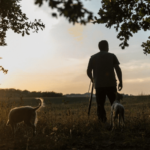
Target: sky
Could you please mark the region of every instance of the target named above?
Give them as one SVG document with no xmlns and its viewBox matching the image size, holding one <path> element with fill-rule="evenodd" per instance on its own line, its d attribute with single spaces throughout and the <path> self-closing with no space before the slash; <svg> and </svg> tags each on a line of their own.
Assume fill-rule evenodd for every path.
<svg viewBox="0 0 150 150">
<path fill-rule="evenodd" d="M 123 75 L 123 88 L 121 93 L 137 95 L 142 94 L 150 94 L 149 88 L 150 82 L 150 55 L 144 56 L 141 44 L 146 41 L 149 35 L 149 32 L 140 31 L 131 38 L 129 42 L 129 47 L 123 50 L 119 47 L 120 42 L 117 38 L 117 33 L 114 28 L 109 29 L 104 26 L 106 25 L 89 23 L 86 27 L 79 24 L 74 25 L 70 24 L 65 18 L 61 17 L 57 19 L 51 17 L 52 10 L 48 7 L 46 3 L 40 8 L 34 5 L 34 1 L 28 0 L 21 1 L 22 11 L 27 14 L 30 21 L 34 21 L 34 19 L 41 19 L 45 25 L 45 29 L 36 33 L 31 32 L 30 36 L 26 35 L 24 37 L 11 31 L 11 30 L 7 32 L 7 39 L 6 37 L 7 46 L 0 48 L 0 58 L 0 65 L 9 70 L 7 75 L 0 71 L 0 88 L 11 88 L 34 91 L 49 91 L 60 92 L 64 94 L 77 93 L 87 93 L 90 81 L 86 74 L 87 67 L 90 56 L 98 52 L 99 52 L 98 46 L 98 42 L 102 40 L 107 40 L 109 44 L 109 52 L 114 53 L 119 60 Z M 96 16 L 101 6 L 100 1 L 94 0 L 90 1 L 84 1 L 84 6 L 90 10 L 93 11 Z"/>
</svg>

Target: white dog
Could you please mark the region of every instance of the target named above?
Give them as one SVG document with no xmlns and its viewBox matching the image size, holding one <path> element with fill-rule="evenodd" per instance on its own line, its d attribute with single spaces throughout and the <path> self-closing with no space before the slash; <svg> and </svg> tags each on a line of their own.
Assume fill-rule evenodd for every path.
<svg viewBox="0 0 150 150">
<path fill-rule="evenodd" d="M 9 125 L 10 124 L 12 128 L 13 133 L 14 137 L 15 135 L 17 124 L 24 121 L 25 124 L 31 127 L 32 127 L 33 131 L 33 135 L 37 134 L 36 133 L 36 128 L 35 130 L 37 121 L 37 115 L 36 111 L 41 107 L 44 106 L 43 99 L 41 98 L 37 98 L 35 99 L 40 99 L 40 103 L 38 107 L 34 107 L 36 108 L 30 106 L 26 106 L 16 107 L 10 110 L 7 123 L 6 125 Z"/>
<path fill-rule="evenodd" d="M 124 119 L 124 108 L 122 104 L 120 104 L 120 100 L 123 99 L 123 96 L 117 92 L 116 95 L 116 99 L 112 105 L 111 108 L 111 122 L 112 132 L 115 128 L 115 121 L 118 117 L 118 124 L 120 128 L 120 124 L 122 120 L 122 126 L 124 127 L 125 126 Z"/>
</svg>

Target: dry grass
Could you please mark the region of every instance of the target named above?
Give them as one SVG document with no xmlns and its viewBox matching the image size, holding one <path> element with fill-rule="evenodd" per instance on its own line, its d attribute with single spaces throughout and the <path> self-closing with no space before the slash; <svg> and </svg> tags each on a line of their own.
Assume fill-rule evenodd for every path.
<svg viewBox="0 0 150 150">
<path fill-rule="evenodd" d="M 22 105 L 26 105 L 37 106 L 39 101 L 32 98 L 24 99 L 22 102 L 18 99 L 12 99 L 8 102 L 7 100 L 1 99 L 0 102 L 0 150 L 45 150 L 49 149 L 54 150 L 84 150 L 115 149 L 148 149 L 150 145 L 149 141 L 150 139 L 150 97 L 146 96 L 141 96 L 137 97 L 129 97 L 125 98 L 122 102 L 125 108 L 125 123 L 126 127 L 123 131 L 117 130 L 115 132 L 111 132 L 106 129 L 106 125 L 102 124 L 97 120 L 96 111 L 96 104 L 93 100 L 90 118 L 88 119 L 87 113 L 88 103 L 88 98 L 45 98 L 46 107 L 41 109 L 38 113 L 37 135 L 34 137 L 32 137 L 32 129 L 27 127 L 23 124 L 20 124 L 16 134 L 16 138 L 14 140 L 11 134 L 11 128 L 6 126 L 5 125 L 7 121 L 7 117 L 10 109 L 14 107 Z M 110 106 L 109 102 L 106 102 L 106 107 L 108 122 L 110 117 Z"/>
</svg>

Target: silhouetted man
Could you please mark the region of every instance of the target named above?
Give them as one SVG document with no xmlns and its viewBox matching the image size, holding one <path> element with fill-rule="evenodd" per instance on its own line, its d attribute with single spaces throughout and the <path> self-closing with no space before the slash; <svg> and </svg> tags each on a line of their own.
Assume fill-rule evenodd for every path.
<svg viewBox="0 0 150 150">
<path fill-rule="evenodd" d="M 106 117 L 106 113 L 104 107 L 106 96 L 108 97 L 111 104 L 115 101 L 117 89 L 116 88 L 117 83 L 116 82 L 115 74 L 114 69 L 116 70 L 117 76 L 119 80 L 118 88 L 119 92 L 122 88 L 123 87 L 122 82 L 122 73 L 120 68 L 119 65 L 120 64 L 117 58 L 114 54 L 108 52 L 109 48 L 108 43 L 106 40 L 102 40 L 101 42 L 100 40 L 98 47 L 99 45 L 100 52 L 99 52 L 94 55 L 92 55 L 89 61 L 87 72 L 88 77 L 90 78 L 92 82 L 94 82 L 95 87 L 96 91 L 97 112 L 98 117 L 102 122 L 106 122 L 107 118 Z M 92 76 L 92 72 L 93 70 L 93 74 Z"/>
</svg>

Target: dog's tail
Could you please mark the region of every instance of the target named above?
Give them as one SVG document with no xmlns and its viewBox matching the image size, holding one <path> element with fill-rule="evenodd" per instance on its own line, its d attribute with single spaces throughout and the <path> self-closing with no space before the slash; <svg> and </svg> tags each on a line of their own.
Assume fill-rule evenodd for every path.
<svg viewBox="0 0 150 150">
<path fill-rule="evenodd" d="M 35 111 L 40 108 L 45 106 L 44 103 L 44 99 L 42 98 L 37 98 L 35 99 L 40 99 L 40 103 L 39 106 L 35 107 L 34 109 Z"/>
</svg>

